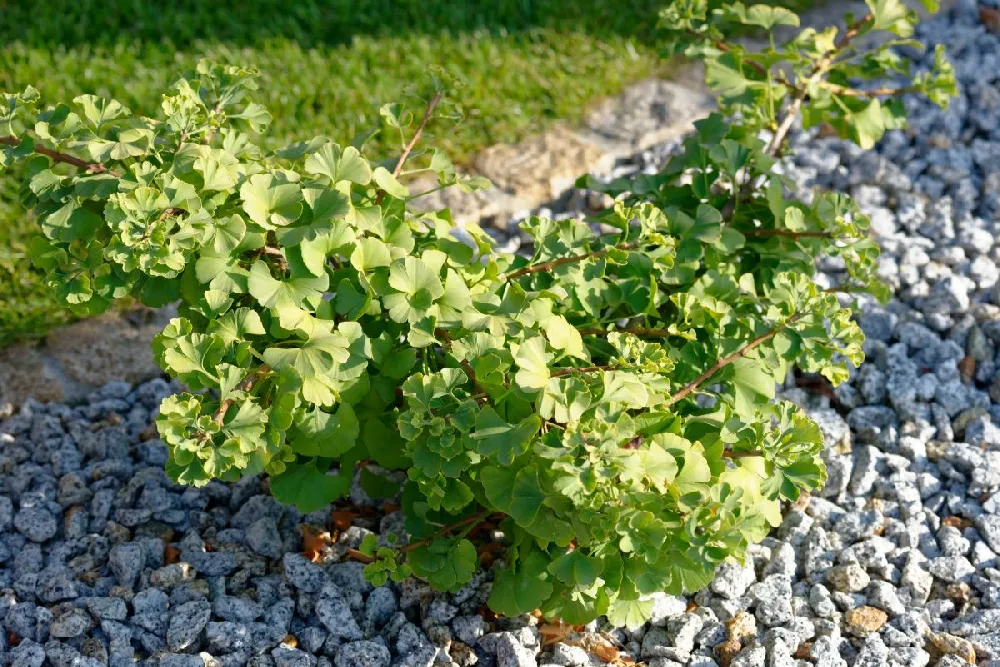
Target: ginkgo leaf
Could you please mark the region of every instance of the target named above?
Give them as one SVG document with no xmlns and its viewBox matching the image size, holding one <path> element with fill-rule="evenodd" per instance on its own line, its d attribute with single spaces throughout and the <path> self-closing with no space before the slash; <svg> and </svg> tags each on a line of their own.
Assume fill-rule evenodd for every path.
<svg viewBox="0 0 1000 667">
<path fill-rule="evenodd" d="M 552 348 L 562 351 L 568 355 L 582 359 L 589 359 L 589 355 L 584 347 L 582 337 L 577 328 L 572 326 L 562 315 L 553 315 L 546 320 L 544 324 L 545 333 Z"/>
<path fill-rule="evenodd" d="M 296 507 L 300 512 L 307 513 L 315 511 L 347 494 L 350 488 L 351 479 L 347 476 L 329 475 L 321 471 L 312 463 L 294 463 L 287 466 L 284 472 L 270 479 L 270 491 L 279 501 Z"/>
<path fill-rule="evenodd" d="M 526 450 L 529 443 L 541 426 L 541 419 L 536 415 L 530 415 L 516 424 L 511 424 L 501 418 L 491 407 L 486 406 L 479 413 L 476 419 L 476 427 L 472 437 L 479 442 L 480 450 L 484 455 L 494 457 L 500 463 L 504 465 L 510 464 L 516 456 Z"/>
<path fill-rule="evenodd" d="M 265 262 L 258 260 L 251 266 L 248 282 L 248 291 L 264 307 L 278 309 L 289 307 L 295 308 L 316 307 L 329 285 L 329 277 L 325 274 L 320 277 L 303 277 L 285 280 L 278 280 L 273 278 Z"/>
<path fill-rule="evenodd" d="M 303 200 L 300 185 L 276 174 L 266 173 L 251 176 L 241 187 L 240 196 L 243 202 L 243 208 L 252 221 L 266 229 L 273 229 L 289 225 L 299 218 L 303 209 Z"/>
<path fill-rule="evenodd" d="M 215 149 L 207 147 L 202 147 L 202 151 L 194 163 L 193 168 L 203 176 L 203 186 L 205 190 L 227 190 L 233 188 L 237 183 L 239 172 L 239 161 L 229 153 L 221 149 Z"/>
<path fill-rule="evenodd" d="M 311 154 L 305 159 L 305 173 L 323 175 L 329 177 L 334 184 L 344 181 L 365 185 L 369 183 L 372 177 L 371 169 L 367 161 L 362 158 L 358 150 L 352 146 L 342 149 L 338 144 L 327 143 L 317 151 Z"/>
<path fill-rule="evenodd" d="M 551 354 L 546 351 L 545 339 L 541 337 L 535 337 L 521 344 L 515 357 L 515 362 L 518 368 L 515 380 L 521 388 L 531 391 L 537 391 L 543 389 L 548 382 L 551 375 L 549 368 L 549 362 L 552 358 Z"/>
</svg>

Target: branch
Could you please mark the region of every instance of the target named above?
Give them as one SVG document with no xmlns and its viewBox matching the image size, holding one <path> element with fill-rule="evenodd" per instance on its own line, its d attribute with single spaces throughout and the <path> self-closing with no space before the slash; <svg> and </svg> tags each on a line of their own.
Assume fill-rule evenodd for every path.
<svg viewBox="0 0 1000 667">
<path fill-rule="evenodd" d="M 271 369 L 267 365 L 263 365 L 249 374 L 237 385 L 236 390 L 245 392 L 249 391 L 260 378 L 260 377 L 269 373 Z M 221 403 L 220 407 L 214 415 L 214 420 L 217 425 L 222 426 L 225 416 L 229 409 L 236 402 L 231 397 Z"/>
<path fill-rule="evenodd" d="M 796 93 L 791 102 L 786 108 L 783 117 L 765 150 L 766 153 L 773 156 L 777 154 L 801 109 L 802 104 L 808 95 L 808 82 L 797 89 Z M 846 48 L 855 37 L 857 37 L 864 25 L 872 19 L 870 12 L 854 23 L 836 43 L 833 51 L 817 63 L 808 81 L 816 80 L 829 69 L 836 52 Z"/>
<path fill-rule="evenodd" d="M 34 153 L 46 156 L 57 162 L 71 165 L 89 172 L 93 174 L 106 173 L 118 174 L 111 172 L 104 165 L 97 163 L 91 163 L 68 154 L 62 153 L 36 144 L 33 148 Z M 0 144 L 16 147 L 20 145 L 21 141 L 14 137 L 7 136 L 5 137 L 0 137 Z"/>
<path fill-rule="evenodd" d="M 526 267 L 506 274 L 505 280 L 513 280 L 529 274 L 546 271 L 556 268 L 556 267 L 581 261 L 592 258 L 599 258 L 604 256 L 613 249 L 628 250 L 635 249 L 638 245 L 634 243 L 625 243 L 585 254 L 561 258 L 540 264 Z"/>
<path fill-rule="evenodd" d="M 666 329 L 659 329 L 651 328 L 636 327 L 632 328 L 628 328 L 608 330 L 597 328 L 587 328 L 578 330 L 581 335 L 586 335 L 598 337 L 605 337 L 612 333 L 617 333 L 632 334 L 637 336 L 658 337 L 666 337 L 672 334 Z"/>
<path fill-rule="evenodd" d="M 858 89 L 841 86 L 834 84 L 826 84 L 833 94 L 849 97 L 867 98 L 885 96 L 896 96 L 920 91 L 916 86 L 910 86 L 894 88 L 895 87 L 887 87 L 871 89 Z"/>
<path fill-rule="evenodd" d="M 835 44 L 835 50 L 841 50 L 850 44 L 853 39 L 857 37 L 864 25 L 873 18 L 871 13 L 867 13 L 850 26 L 848 28 L 844 34 Z"/>
<path fill-rule="evenodd" d="M 486 518 L 495 513 L 490 510 L 483 510 L 471 516 L 456 523 L 444 527 L 438 531 L 431 537 L 412 542 L 400 548 L 398 553 L 406 553 L 427 545 L 435 539 L 448 535 L 458 529 L 470 524 L 478 524 L 483 522 Z"/>
<path fill-rule="evenodd" d="M 767 68 L 759 63 L 749 59 L 745 59 L 742 64 L 746 64 L 762 75 L 766 76 L 767 72 Z M 720 41 L 713 41 L 709 39 L 708 40 L 715 48 L 725 53 L 731 53 L 733 49 L 727 43 Z M 693 37 L 700 39 L 705 39 L 705 36 L 700 34 L 693 30 L 688 29 L 686 32 Z"/>
<path fill-rule="evenodd" d="M 461 360 L 460 363 L 469 378 L 474 384 L 477 394 L 485 394 L 487 393 L 480 384 L 477 378 L 474 370 L 468 360 Z M 445 329 L 435 329 L 435 335 L 442 339 L 442 341 L 449 345 L 452 343 L 452 337 Z"/>
<path fill-rule="evenodd" d="M 763 457 L 765 453 L 756 450 L 748 451 L 733 451 L 725 450 L 722 455 L 725 458 L 736 459 L 756 457 Z"/>
<path fill-rule="evenodd" d="M 429 102 L 424 115 L 414 135 L 404 149 L 392 173 L 393 177 L 398 177 L 402 170 L 403 166 L 415 145 L 419 140 L 436 107 L 440 101 L 442 96 L 440 92 L 436 92 Z"/>
<path fill-rule="evenodd" d="M 594 372 L 614 370 L 614 368 L 610 366 L 591 366 L 587 367 L 576 367 L 560 369 L 555 371 L 550 374 L 550 377 L 560 377 L 571 374 L 575 372 L 585 373 Z"/>
<path fill-rule="evenodd" d="M 809 231 L 797 232 L 792 230 L 784 229 L 755 229 L 746 231 L 738 230 L 746 237 L 771 237 L 775 236 L 786 237 L 795 239 L 802 238 L 832 238 L 833 236 L 831 232 Z"/>
<path fill-rule="evenodd" d="M 671 405 L 685 398 L 696 391 L 701 384 L 713 376 L 724 367 L 744 357 L 757 347 L 771 339 L 786 327 L 798 319 L 802 314 L 795 314 L 783 323 L 755 339 L 742 348 L 731 354 L 718 360 L 715 364 L 666 400 L 665 405 Z"/>
</svg>

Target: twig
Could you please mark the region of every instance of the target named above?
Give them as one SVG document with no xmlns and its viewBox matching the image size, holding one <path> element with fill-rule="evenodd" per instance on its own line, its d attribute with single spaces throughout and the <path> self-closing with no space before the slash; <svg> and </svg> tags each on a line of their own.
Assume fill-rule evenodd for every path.
<svg viewBox="0 0 1000 667">
<path fill-rule="evenodd" d="M 263 365 L 249 374 L 237 385 L 236 390 L 245 392 L 249 391 L 260 378 L 262 376 L 270 373 L 270 369 L 268 365 Z M 225 415 L 235 402 L 233 398 L 228 398 L 221 403 L 220 407 L 214 415 L 214 420 L 217 425 L 221 427 L 225 418 Z"/>
<path fill-rule="evenodd" d="M 899 88 L 888 87 L 869 89 L 858 89 L 841 86 L 833 84 L 826 84 L 833 94 L 849 97 L 870 98 L 872 97 L 895 96 L 916 92 L 920 89 L 914 86 L 898 87 Z"/>
<path fill-rule="evenodd" d="M 578 330 L 581 335 L 586 335 L 600 337 L 605 337 L 612 333 L 619 333 L 650 337 L 665 337 L 672 334 L 666 329 L 662 329 L 635 327 L 633 328 L 628 328 L 609 330 L 597 328 L 586 328 Z"/>
<path fill-rule="evenodd" d="M 856 37 L 857 37 L 861 29 L 866 23 L 872 19 L 872 13 L 867 13 L 850 26 L 835 44 L 835 49 L 840 50 L 844 48 Z"/>
<path fill-rule="evenodd" d="M 474 370 L 468 360 L 461 360 L 460 364 L 475 387 L 477 394 L 485 394 L 487 393 L 481 385 L 478 380 Z M 450 345 L 453 340 L 450 334 L 445 329 L 436 329 L 434 334 L 447 344 Z"/>
<path fill-rule="evenodd" d="M 761 64 L 749 59 L 747 59 L 742 62 L 762 75 L 767 75 L 767 69 Z M 721 41 L 711 41 L 712 45 L 720 51 L 727 53 L 732 53 L 732 47 Z M 705 37 L 693 30 L 688 30 L 685 32 L 694 37 L 700 39 Z"/>
<path fill-rule="evenodd" d="M 257 251 L 263 256 L 271 257 L 282 271 L 287 271 L 288 266 L 287 261 L 283 253 L 278 247 L 266 246 L 261 248 Z"/>
<path fill-rule="evenodd" d="M 775 236 L 786 237 L 795 239 L 800 238 L 832 238 L 833 234 L 829 232 L 813 231 L 808 231 L 798 232 L 786 229 L 754 229 L 752 230 L 738 230 L 746 237 L 771 237 Z"/>
<path fill-rule="evenodd" d="M 696 391 L 701 384 L 713 376 L 724 367 L 744 357 L 757 347 L 771 339 L 781 331 L 799 318 L 802 314 L 795 314 L 783 323 L 755 339 L 742 348 L 731 354 L 718 360 L 715 364 L 666 400 L 665 405 L 671 405 L 685 398 Z"/>
<path fill-rule="evenodd" d="M 409 142 L 405 147 L 392 173 L 393 177 L 398 177 L 402 170 L 403 166 L 417 142 L 418 142 L 425 128 L 441 98 L 441 92 L 436 92 L 429 102 L 424 115 L 415 133 Z"/>
<path fill-rule="evenodd" d="M 577 372 L 582 373 L 586 373 L 603 371 L 614 370 L 614 368 L 610 366 L 590 366 L 588 367 L 576 367 L 559 369 L 551 373 L 549 377 L 560 377 Z"/>
<path fill-rule="evenodd" d="M 438 531 L 431 537 L 412 542 L 398 549 L 399 553 L 406 553 L 427 545 L 435 539 L 448 535 L 458 529 L 470 524 L 477 524 L 482 523 L 485 518 L 494 513 L 490 510 L 483 510 L 458 522 L 444 527 Z"/>
<path fill-rule="evenodd" d="M 835 44 L 834 52 L 829 54 L 817 63 L 807 82 L 797 89 L 792 100 L 785 110 L 783 117 L 765 150 L 767 154 L 773 156 L 777 154 L 800 111 L 802 104 L 808 95 L 808 81 L 812 81 L 820 77 L 829 69 L 836 52 L 846 48 L 855 37 L 857 37 L 863 27 L 873 17 L 869 13 L 854 23 Z"/>
<path fill-rule="evenodd" d="M 71 165 L 78 168 L 85 170 L 92 174 L 109 173 L 118 176 L 119 174 L 109 171 L 108 168 L 101 164 L 88 162 L 68 154 L 59 152 L 36 144 L 32 149 L 35 153 L 46 156 L 57 162 Z M 22 142 L 14 137 L 7 136 L 5 137 L 0 137 L 0 144 L 16 147 Z"/>
<path fill-rule="evenodd" d="M 556 267 L 581 261 L 592 258 L 599 258 L 604 256 L 613 249 L 626 250 L 636 249 L 637 244 L 633 243 L 626 243 L 592 252 L 579 255 L 561 258 L 540 264 L 526 267 L 506 274 L 505 280 L 513 280 L 526 275 L 539 272 L 548 271 Z"/>
<path fill-rule="evenodd" d="M 724 458 L 736 459 L 756 457 L 763 457 L 765 453 L 758 451 L 731 451 L 727 450 L 722 453 Z"/>
</svg>

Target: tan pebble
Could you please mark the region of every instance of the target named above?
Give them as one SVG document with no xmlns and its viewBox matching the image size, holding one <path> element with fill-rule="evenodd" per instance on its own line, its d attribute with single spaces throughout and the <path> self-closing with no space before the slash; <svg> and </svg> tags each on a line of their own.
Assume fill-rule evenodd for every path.
<svg viewBox="0 0 1000 667">
<path fill-rule="evenodd" d="M 945 633 L 932 633 L 930 637 L 931 642 L 937 651 L 943 654 L 955 655 L 963 659 L 970 664 L 976 664 L 976 656 L 974 648 L 971 642 L 963 638 Z"/>
<path fill-rule="evenodd" d="M 741 643 L 744 639 L 756 637 L 757 632 L 755 616 L 747 612 L 743 611 L 724 623 L 729 634 L 729 639 Z"/>
<path fill-rule="evenodd" d="M 849 630 L 855 634 L 859 635 L 863 635 L 878 631 L 884 626 L 888 619 L 886 612 L 870 606 L 862 606 L 857 608 L 849 610 L 845 616 L 845 621 Z"/>
</svg>

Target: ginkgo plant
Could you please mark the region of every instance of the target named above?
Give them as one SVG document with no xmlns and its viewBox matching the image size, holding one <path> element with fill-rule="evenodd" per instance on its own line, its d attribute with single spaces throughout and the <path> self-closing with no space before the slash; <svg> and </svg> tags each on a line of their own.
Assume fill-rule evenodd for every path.
<svg viewBox="0 0 1000 667">
<path fill-rule="evenodd" d="M 391 104 L 382 109 L 385 127 L 401 137 L 401 155 L 381 162 L 365 156 L 363 140 L 345 146 L 323 136 L 273 151 L 263 148 L 269 113 L 253 100 L 254 72 L 237 66 L 202 63 L 164 96 L 159 118 L 138 117 L 116 101 L 85 95 L 67 104 L 45 105 L 34 87 L 5 97 L 0 113 L 0 165 L 22 180 L 41 232 L 31 245 L 32 257 L 67 304 L 92 314 L 129 295 L 153 306 L 178 302 L 179 312 L 153 343 L 158 363 L 188 389 L 163 401 L 156 424 L 170 454 L 167 472 L 184 485 L 267 474 L 274 497 L 310 512 L 346 495 L 356 474 L 371 496 L 400 497 L 407 533 L 381 543 L 371 536 L 357 553 L 373 582 L 420 576 L 442 591 L 456 591 L 479 569 L 486 525 L 505 536 L 489 604 L 508 616 L 534 610 L 577 624 L 605 614 L 613 623 L 636 626 L 650 613 L 649 593 L 693 591 L 708 584 L 718 563 L 742 554 L 780 521 L 780 503 L 824 484 L 821 431 L 798 407 L 775 398 L 775 385 L 795 366 L 839 384 L 862 359 L 862 334 L 838 293 L 887 291 L 875 278 L 878 251 L 858 206 L 842 194 L 818 193 L 809 204 L 791 200 L 775 167 L 796 117 L 810 127 L 822 123 L 867 148 L 905 120 L 902 93 L 923 93 L 943 105 L 954 91 L 954 75 L 940 51 L 931 70 L 918 72 L 893 49 L 909 36 L 917 16 L 896 0 L 869 0 L 869 12 L 842 31 L 805 29 L 786 45 L 755 51 L 722 41 L 722 25 L 736 21 L 766 29 L 799 23 L 789 10 L 735 3 L 709 12 L 705 0 L 684 0 L 665 10 L 665 25 L 690 56 L 705 58 L 708 82 L 720 96 L 720 112 L 700 121 L 662 173 L 605 184 L 583 181 L 615 196 L 615 205 L 593 220 L 529 219 L 522 228 L 534 241 L 527 255 L 505 255 L 477 225 L 455 226 L 447 211 L 412 212 L 412 175 L 436 172 L 440 187 L 478 188 L 483 182 L 460 174 L 444 155 L 417 143 L 442 97 L 432 93 L 422 118 Z M 813 279 L 817 257 L 839 257 L 845 282 L 824 290 Z M 881 31 L 890 39 L 861 48 L 859 39 Z M 394 484 L 389 470 L 405 470 L 405 484 Z"/>
</svg>

